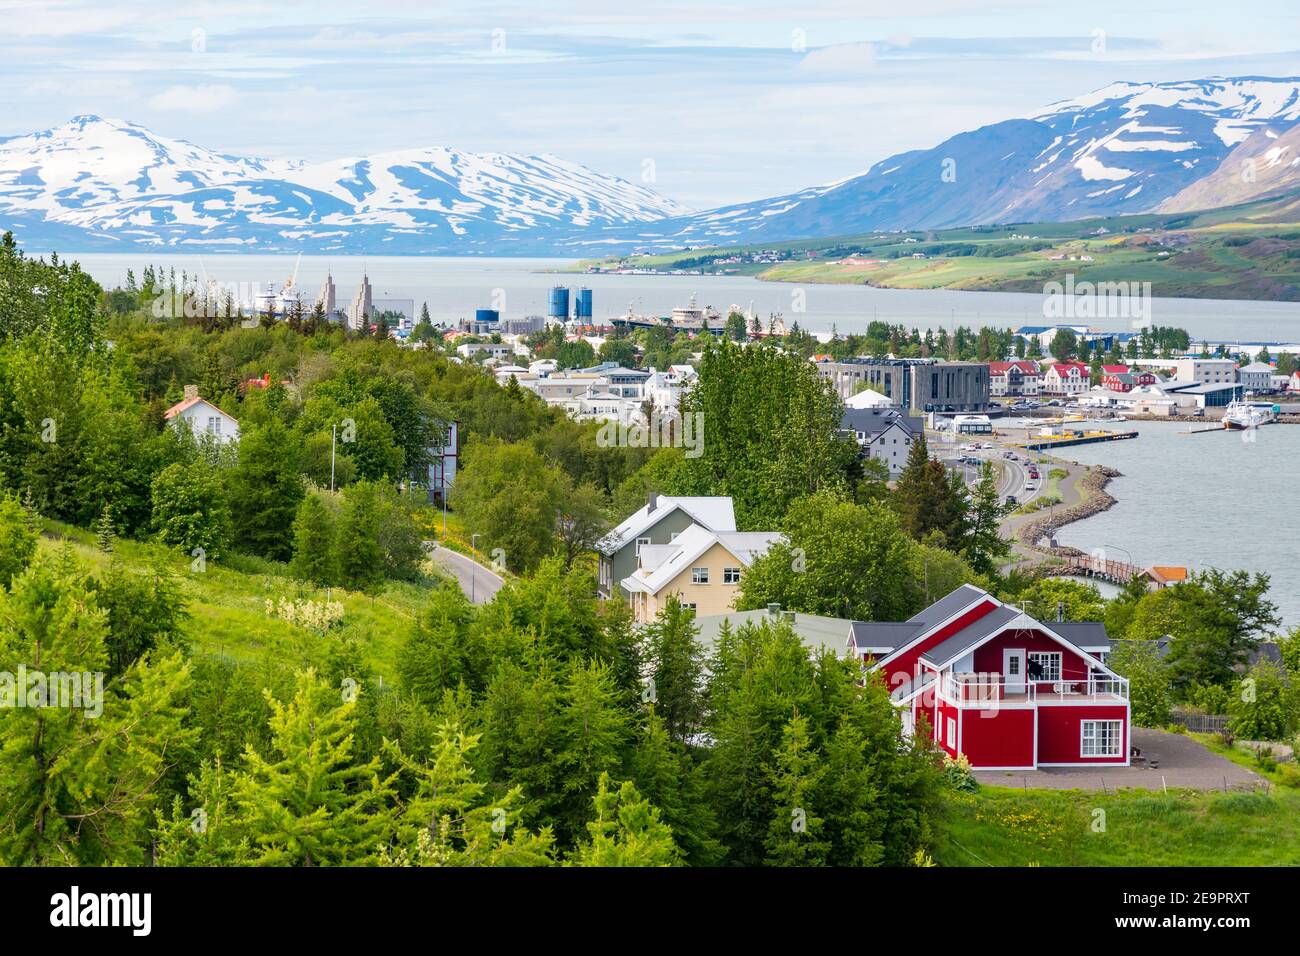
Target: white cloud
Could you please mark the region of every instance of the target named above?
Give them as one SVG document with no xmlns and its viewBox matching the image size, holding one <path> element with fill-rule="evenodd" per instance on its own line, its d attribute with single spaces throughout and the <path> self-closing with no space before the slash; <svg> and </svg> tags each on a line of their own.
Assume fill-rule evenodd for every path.
<svg viewBox="0 0 1300 956">
<path fill-rule="evenodd" d="M 234 105 L 240 98 L 239 93 L 233 87 L 223 84 L 204 84 L 196 86 L 177 85 L 173 86 L 149 99 L 148 104 L 151 108 L 160 111 L 181 111 L 203 113 L 217 112 Z"/>
</svg>

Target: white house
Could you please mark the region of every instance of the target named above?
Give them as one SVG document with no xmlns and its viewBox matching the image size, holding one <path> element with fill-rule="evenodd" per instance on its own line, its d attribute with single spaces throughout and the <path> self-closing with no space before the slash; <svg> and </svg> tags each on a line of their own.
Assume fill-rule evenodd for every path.
<svg viewBox="0 0 1300 956">
<path fill-rule="evenodd" d="M 181 423 L 190 428 L 195 437 L 200 439 L 208 434 L 223 444 L 238 441 L 240 428 L 238 421 L 211 403 L 199 396 L 197 386 L 187 385 L 183 401 L 169 408 L 164 414 L 165 420 L 177 423 Z"/>
<path fill-rule="evenodd" d="M 1271 391 L 1274 368 L 1270 364 L 1261 362 L 1254 362 L 1241 367 L 1237 370 L 1238 380 L 1248 392 L 1264 392 Z"/>
<path fill-rule="evenodd" d="M 1088 389 L 1090 385 L 1090 377 L 1088 367 L 1078 362 L 1052 364 L 1042 378 L 1041 392 L 1045 394 L 1070 396 L 1080 393 Z"/>
</svg>

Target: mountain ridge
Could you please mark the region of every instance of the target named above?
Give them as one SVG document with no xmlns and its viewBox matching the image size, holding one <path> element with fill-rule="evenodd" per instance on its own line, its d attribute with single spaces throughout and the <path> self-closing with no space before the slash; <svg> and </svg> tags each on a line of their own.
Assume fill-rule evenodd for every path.
<svg viewBox="0 0 1300 956">
<path fill-rule="evenodd" d="M 79 252 L 108 249 L 284 251 L 399 254 L 552 254 L 576 256 L 816 238 L 873 231 L 918 230 L 993 223 L 1069 221 L 1170 208 L 1188 208 L 1216 197 L 1239 203 L 1288 186 L 1293 167 L 1268 163 L 1256 180 L 1228 187 L 1232 165 L 1257 156 L 1267 161 L 1270 135 L 1291 151 L 1300 119 L 1300 77 L 1244 77 L 1145 83 L 1120 81 L 1024 115 L 956 133 L 934 147 L 906 151 L 879 161 L 858 175 L 764 199 L 693 212 L 653 190 L 549 154 L 475 153 L 444 146 L 418 147 L 316 162 L 232 156 L 158 134 L 135 124 L 85 114 L 51 130 L 0 139 L 0 222 L 28 245 L 72 242 Z"/>
</svg>

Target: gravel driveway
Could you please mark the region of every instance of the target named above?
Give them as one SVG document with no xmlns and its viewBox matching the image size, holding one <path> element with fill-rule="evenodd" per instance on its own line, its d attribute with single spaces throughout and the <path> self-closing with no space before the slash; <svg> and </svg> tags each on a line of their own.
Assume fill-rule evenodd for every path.
<svg viewBox="0 0 1300 956">
<path fill-rule="evenodd" d="M 1204 790 L 1252 790 L 1265 783 L 1264 778 L 1216 754 L 1191 737 L 1157 730 L 1133 727 L 1132 742 L 1148 760 L 1148 766 L 1096 768 L 1057 768 L 1026 771 L 975 771 L 975 777 L 983 785 L 1053 789 L 1110 790 L 1123 787 L 1160 791 L 1164 787 Z"/>
</svg>

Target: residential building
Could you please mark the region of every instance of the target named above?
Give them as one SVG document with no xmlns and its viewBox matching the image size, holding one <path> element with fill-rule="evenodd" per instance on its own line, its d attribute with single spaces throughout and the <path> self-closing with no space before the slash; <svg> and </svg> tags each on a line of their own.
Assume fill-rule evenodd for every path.
<svg viewBox="0 0 1300 956">
<path fill-rule="evenodd" d="M 210 402 L 200 397 L 196 385 L 186 385 L 183 400 L 165 411 L 164 419 L 178 425 L 188 427 L 198 440 L 208 436 L 220 443 L 225 444 L 238 441 L 240 430 L 238 421 Z"/>
<path fill-rule="evenodd" d="M 1218 384 L 1237 382 L 1237 362 L 1228 358 L 1184 357 L 1168 359 L 1133 359 L 1130 364 L 1149 369 L 1167 369 L 1173 372 L 1174 380 L 1181 383 Z"/>
<path fill-rule="evenodd" d="M 855 439 L 860 447 L 863 457 L 881 460 L 888 466 L 891 479 L 897 478 L 905 468 L 911 446 L 917 435 L 922 432 L 923 425 L 920 420 L 892 407 L 862 409 L 854 408 L 845 409 L 840 427 Z"/>
<path fill-rule="evenodd" d="M 1043 376 L 1041 389 L 1043 394 L 1057 396 L 1071 396 L 1087 390 L 1090 385 L 1090 373 L 1087 366 L 1079 362 L 1053 363 Z"/>
<path fill-rule="evenodd" d="M 458 467 L 459 421 L 442 422 L 444 434 L 444 443 L 431 449 L 431 456 L 427 472 L 427 492 L 430 501 L 444 500 L 454 481 Z"/>
<path fill-rule="evenodd" d="M 598 543 L 598 592 L 604 597 L 616 596 L 619 583 L 637 569 L 640 549 L 647 545 L 665 545 L 673 542 L 679 534 L 694 525 L 713 531 L 728 532 L 736 530 L 732 499 L 728 497 L 684 497 L 664 496 L 651 492 L 648 497 L 647 504 L 624 520 Z"/>
<path fill-rule="evenodd" d="M 661 372 L 651 368 L 651 373 L 644 383 L 644 397 L 652 406 L 656 412 L 674 412 L 679 410 L 684 390 L 696 379 L 697 373 L 692 365 L 672 365 L 665 371 Z"/>
<path fill-rule="evenodd" d="M 1260 362 L 1253 362 L 1237 369 L 1238 380 L 1248 392 L 1273 392 L 1274 367 L 1268 363 Z"/>
<path fill-rule="evenodd" d="M 885 395 L 870 388 L 865 388 L 843 400 L 846 408 L 864 409 L 871 408 L 886 408 L 891 407 L 892 403 Z"/>
<path fill-rule="evenodd" d="M 634 622 L 643 625 L 653 620 L 672 596 L 698 614 L 711 615 L 725 612 L 733 607 L 744 570 L 783 536 L 776 532 L 719 532 L 693 525 L 680 533 L 671 543 L 662 545 L 650 544 L 640 546 L 637 570 L 620 582 L 630 598 Z"/>
<path fill-rule="evenodd" d="M 1032 397 L 1040 394 L 1042 373 L 1038 363 L 1031 360 L 989 362 L 990 396 L 995 397 Z"/>
<path fill-rule="evenodd" d="M 482 342 L 466 343 L 457 346 L 456 351 L 458 355 L 471 360 L 480 354 L 485 354 L 491 358 L 504 361 L 509 359 L 514 355 L 513 347 L 504 343 Z"/>
<path fill-rule="evenodd" d="M 1101 622 L 1042 622 L 972 585 L 964 585 L 904 622 L 855 622 L 848 637 L 847 648 L 883 674 L 909 734 L 924 729 L 949 757 L 965 756 L 976 769 L 1023 770 L 1059 766 L 1127 766 L 1130 758 L 1129 683 L 1104 663 L 1111 645 Z"/>
</svg>

